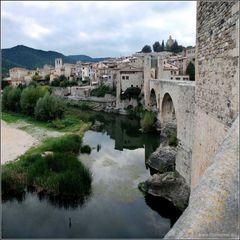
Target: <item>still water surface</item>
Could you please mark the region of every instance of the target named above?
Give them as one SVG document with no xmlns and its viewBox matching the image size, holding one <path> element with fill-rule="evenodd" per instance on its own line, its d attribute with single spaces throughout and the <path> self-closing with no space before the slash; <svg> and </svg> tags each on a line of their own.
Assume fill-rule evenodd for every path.
<svg viewBox="0 0 240 240">
<path fill-rule="evenodd" d="M 4 238 L 160 238 L 164 236 L 179 216 L 181 214 L 168 201 L 154 197 L 149 195 L 145 196 L 138 190 L 138 183 L 147 179 L 150 175 L 149 170 L 146 169 L 145 162 L 151 153 L 160 145 L 159 134 L 143 134 L 139 131 L 140 125 L 138 120 L 127 117 L 105 114 L 101 114 L 101 118 L 104 123 L 103 128 L 99 131 L 88 130 L 85 134 L 83 140 L 84 144 L 90 145 L 93 149 L 90 155 L 80 155 L 79 158 L 85 165 L 89 167 L 93 175 L 92 192 L 90 196 L 83 202 L 79 203 L 62 201 L 58 199 L 52 199 L 41 196 L 36 193 L 27 192 L 21 199 L 12 199 L 2 204 L 2 230 Z"/>
</svg>

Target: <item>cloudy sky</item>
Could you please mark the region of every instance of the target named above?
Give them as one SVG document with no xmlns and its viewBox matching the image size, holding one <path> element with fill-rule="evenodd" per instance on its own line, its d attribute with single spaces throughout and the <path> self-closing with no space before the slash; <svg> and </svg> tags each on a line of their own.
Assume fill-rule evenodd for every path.
<svg viewBox="0 0 240 240">
<path fill-rule="evenodd" d="M 146 44 L 151 45 L 156 41 L 167 40 L 170 34 L 173 39 L 177 39 L 178 43 L 185 46 L 191 45 L 195 45 L 196 9 L 196 1 L 176 2 L 171 1 L 147 2 L 76 2 L 53 2 L 49 1 L 43 2 L 38 1 L 34 2 L 24 1 L 26 2 L 1 2 L 2 33 L 2 48 L 8 48 L 17 45 L 24 45 L 38 49 L 58 51 L 66 55 L 81 54 L 89 55 L 93 57 L 120 56 L 128 55 L 140 50 Z"/>
</svg>

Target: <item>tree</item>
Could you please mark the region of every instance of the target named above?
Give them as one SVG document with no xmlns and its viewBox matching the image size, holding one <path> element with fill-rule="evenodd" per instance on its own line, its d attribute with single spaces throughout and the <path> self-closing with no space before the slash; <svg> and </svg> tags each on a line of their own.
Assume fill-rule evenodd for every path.
<svg viewBox="0 0 240 240">
<path fill-rule="evenodd" d="M 43 97 L 48 90 L 46 88 L 39 86 L 35 87 L 31 86 L 26 88 L 22 91 L 20 102 L 22 110 L 25 114 L 32 115 L 34 114 L 34 110 L 37 100 L 41 97 Z"/>
<path fill-rule="evenodd" d="M 3 90 L 2 102 L 2 106 L 3 110 L 6 110 L 16 112 L 20 111 L 20 103 L 21 89 L 16 87 L 8 86 Z"/>
<path fill-rule="evenodd" d="M 37 72 L 32 76 L 32 81 L 37 81 L 41 80 L 41 78 Z"/>
<path fill-rule="evenodd" d="M 161 50 L 164 51 L 165 47 L 164 43 L 164 39 L 163 41 L 162 39 Z"/>
<path fill-rule="evenodd" d="M 9 93 L 12 89 L 14 87 L 10 86 L 6 86 L 3 91 L 2 100 L 2 106 L 3 110 L 7 110 L 9 109 L 8 104 L 8 97 Z"/>
<path fill-rule="evenodd" d="M 170 51 L 176 53 L 178 52 L 178 44 L 176 40 L 175 40 L 173 44 L 170 48 Z"/>
<path fill-rule="evenodd" d="M 48 73 L 45 77 L 45 81 L 50 81 L 50 75 Z"/>
<path fill-rule="evenodd" d="M 188 74 L 191 81 L 195 81 L 195 67 L 193 63 L 191 62 L 190 62 L 187 67 L 186 72 L 187 76 Z"/>
<path fill-rule="evenodd" d="M 147 45 L 145 45 L 142 49 L 143 54 L 144 53 L 148 53 L 152 52 L 151 46 Z"/>
<path fill-rule="evenodd" d="M 12 88 L 10 92 L 9 91 L 7 99 L 8 101 L 8 110 L 15 112 L 19 112 L 21 107 L 20 106 L 21 89 L 19 88 L 13 87 L 15 88 Z"/>
<path fill-rule="evenodd" d="M 155 42 L 153 45 L 153 51 L 156 52 L 161 52 L 161 46 L 159 42 Z"/>
<path fill-rule="evenodd" d="M 63 102 L 58 98 L 48 93 L 47 92 L 44 96 L 44 97 L 39 98 L 34 109 L 34 115 L 37 120 L 45 121 L 59 119 L 57 118 L 62 118 L 65 110 L 65 106 Z"/>
</svg>

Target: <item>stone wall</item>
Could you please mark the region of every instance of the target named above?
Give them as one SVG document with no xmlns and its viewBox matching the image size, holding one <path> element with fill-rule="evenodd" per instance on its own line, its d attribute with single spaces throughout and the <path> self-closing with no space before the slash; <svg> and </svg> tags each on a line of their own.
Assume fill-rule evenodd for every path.
<svg viewBox="0 0 240 240">
<path fill-rule="evenodd" d="M 239 118 L 237 118 L 232 126 L 213 159 L 213 163 L 204 173 L 202 177 L 196 186 L 192 191 L 190 196 L 189 205 L 182 215 L 167 234 L 164 239 L 239 239 Z"/>
<path fill-rule="evenodd" d="M 190 185 L 191 175 L 192 144 L 193 142 L 194 119 L 195 109 L 195 82 L 189 81 L 182 81 L 166 80 L 161 79 L 157 80 L 150 80 L 149 85 L 150 89 L 154 89 L 156 95 L 157 101 L 157 106 L 159 110 L 159 114 L 158 117 L 161 124 L 161 128 L 165 126 L 161 123 L 164 123 L 164 114 L 163 100 L 165 95 L 169 94 L 172 100 L 175 111 L 176 118 L 177 124 L 177 137 L 179 141 L 177 154 L 176 161 L 176 170 L 183 176 L 186 181 L 188 185 Z"/>
<path fill-rule="evenodd" d="M 239 31 L 239 2 L 234 1 L 222 2 L 207 2 L 201 1 L 197 3 L 197 34 L 196 57 L 196 87 L 195 96 L 196 102 L 195 127 L 192 162 L 192 188 L 197 184 L 204 172 L 212 162 L 213 157 L 227 132 L 238 114 L 239 110 Z"/>
</svg>

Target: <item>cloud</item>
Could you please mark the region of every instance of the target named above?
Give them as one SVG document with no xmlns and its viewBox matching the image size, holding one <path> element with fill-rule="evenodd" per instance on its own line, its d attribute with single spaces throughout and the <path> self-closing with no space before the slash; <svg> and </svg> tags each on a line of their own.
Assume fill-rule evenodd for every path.
<svg viewBox="0 0 240 240">
<path fill-rule="evenodd" d="M 167 1 L 155 2 L 90 2 L 36 1 L 25 1 L 23 2 L 2 2 L 2 47 L 5 48 L 21 44 L 45 50 L 52 50 L 61 52 L 66 55 L 71 54 L 86 54 L 94 57 L 101 56 L 115 56 L 128 55 L 140 50 L 146 44 L 152 45 L 156 41 L 166 40 L 170 34 L 181 45 L 195 45 L 196 7 L 196 2 L 174 2 Z"/>
</svg>

